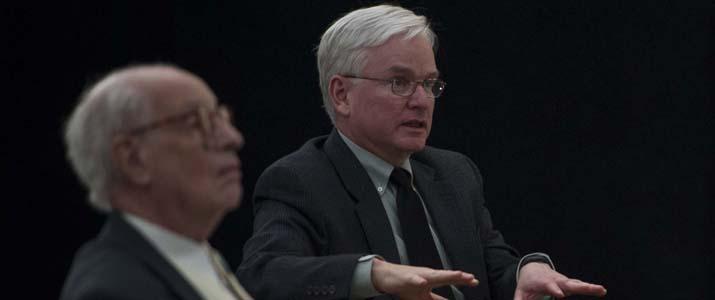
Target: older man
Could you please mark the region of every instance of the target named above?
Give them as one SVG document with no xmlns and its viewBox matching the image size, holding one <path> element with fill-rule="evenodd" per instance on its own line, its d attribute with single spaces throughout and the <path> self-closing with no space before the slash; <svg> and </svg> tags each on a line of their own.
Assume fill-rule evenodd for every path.
<svg viewBox="0 0 715 300">
<path fill-rule="evenodd" d="M 571 294 L 604 295 L 604 287 L 567 278 L 553 270 L 547 255 L 533 254 L 520 258 L 493 227 L 483 197 L 481 175 L 472 161 L 463 155 L 426 146 L 435 102 L 445 87 L 434 60 L 435 36 L 424 18 L 400 7 L 383 5 L 353 11 L 332 24 L 322 36 L 317 55 L 324 106 L 336 129 L 329 135 L 310 140 L 300 149 L 270 166 L 259 179 L 254 195 L 256 214 L 253 237 L 246 243 L 243 261 L 237 273 L 259 299 L 357 299 L 371 297 L 409 299 L 535 299 L 544 295 L 560 297 Z"/>
<path fill-rule="evenodd" d="M 61 294 L 62 299 L 251 299 L 227 269 L 219 254 L 208 245 L 207 240 L 225 214 L 239 205 L 242 188 L 240 166 L 237 150 L 243 145 L 243 135 L 232 125 L 230 110 L 218 103 L 215 95 L 202 79 L 186 71 L 169 65 L 141 65 L 124 68 L 110 73 L 88 89 L 83 95 L 68 122 L 65 137 L 69 160 L 84 185 L 88 188 L 90 203 L 98 209 L 109 213 L 108 219 L 99 236 L 85 245 L 78 251 Z"/>
</svg>

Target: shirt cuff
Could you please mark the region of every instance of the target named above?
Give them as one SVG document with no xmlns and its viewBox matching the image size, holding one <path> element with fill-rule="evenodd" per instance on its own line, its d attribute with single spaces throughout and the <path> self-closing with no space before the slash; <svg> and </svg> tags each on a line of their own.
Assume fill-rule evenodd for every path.
<svg viewBox="0 0 715 300">
<path fill-rule="evenodd" d="M 372 282 L 371 274 L 373 262 L 373 258 L 382 259 L 382 257 L 373 254 L 360 257 L 356 266 L 353 276 L 351 286 L 350 299 L 352 300 L 369 298 L 381 295 L 381 293 L 376 290 Z"/>
<path fill-rule="evenodd" d="M 521 258 L 517 266 L 516 275 L 516 280 L 518 284 L 519 273 L 522 267 L 527 264 L 533 262 L 539 262 L 547 264 L 554 270 L 556 269 L 552 261 L 548 255 L 544 253 L 537 252 L 531 253 L 526 255 Z"/>
</svg>

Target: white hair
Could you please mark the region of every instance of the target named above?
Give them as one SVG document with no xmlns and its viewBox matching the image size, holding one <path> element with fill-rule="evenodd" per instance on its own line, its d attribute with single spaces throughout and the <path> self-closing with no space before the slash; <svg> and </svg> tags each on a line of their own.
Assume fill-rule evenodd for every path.
<svg viewBox="0 0 715 300">
<path fill-rule="evenodd" d="M 147 101 L 148 97 L 136 84 L 131 82 L 129 74 L 148 67 L 168 67 L 164 65 L 149 65 L 128 67 L 111 72 L 85 90 L 80 97 L 78 103 L 67 122 L 64 135 L 68 159 L 81 182 L 89 190 L 88 200 L 91 206 L 101 211 L 107 212 L 111 210 L 108 193 L 110 185 L 116 179 L 119 174 L 111 158 L 111 143 L 116 133 L 126 130 L 140 121 L 148 119 L 151 108 Z"/>
<path fill-rule="evenodd" d="M 317 53 L 317 63 L 319 74 L 319 81 L 322 94 L 324 107 L 330 119 L 334 124 L 334 111 L 329 92 L 329 82 L 332 76 L 339 74 L 359 75 L 366 62 L 365 49 L 382 45 L 394 36 L 403 34 L 405 39 L 411 39 L 418 35 L 425 36 L 434 49 L 436 36 L 430 27 L 426 17 L 416 15 L 411 11 L 401 7 L 389 5 L 380 5 L 353 11 L 333 23 L 322 36 Z"/>
</svg>

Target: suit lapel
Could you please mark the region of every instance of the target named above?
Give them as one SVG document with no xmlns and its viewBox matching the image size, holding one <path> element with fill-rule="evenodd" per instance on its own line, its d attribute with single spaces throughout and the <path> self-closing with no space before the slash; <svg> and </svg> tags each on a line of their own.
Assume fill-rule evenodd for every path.
<svg viewBox="0 0 715 300">
<path fill-rule="evenodd" d="M 324 147 L 325 152 L 333 164 L 345 188 L 356 202 L 355 209 L 362 226 L 372 253 L 381 255 L 387 261 L 395 263 L 400 262 L 396 244 L 390 228 L 389 221 L 379 196 L 367 173 L 357 159 L 334 129 L 328 137 Z"/>
<path fill-rule="evenodd" d="M 119 213 L 115 212 L 110 214 L 106 225 L 102 233 L 102 238 L 112 242 L 125 250 L 147 265 L 157 276 L 165 281 L 167 286 L 181 299 L 200 299 L 202 298 L 186 279 L 133 227 L 125 221 Z"/>
<path fill-rule="evenodd" d="M 448 181 L 438 177 L 435 173 L 434 169 L 416 160 L 411 160 L 416 186 L 421 195 L 433 221 L 433 225 L 438 234 L 453 268 L 473 272 L 480 269 L 479 263 L 482 259 L 476 240 L 478 239 L 475 220 L 468 214 L 473 210 L 459 196 L 456 188 Z M 478 278 L 487 274 L 475 274 Z"/>
</svg>

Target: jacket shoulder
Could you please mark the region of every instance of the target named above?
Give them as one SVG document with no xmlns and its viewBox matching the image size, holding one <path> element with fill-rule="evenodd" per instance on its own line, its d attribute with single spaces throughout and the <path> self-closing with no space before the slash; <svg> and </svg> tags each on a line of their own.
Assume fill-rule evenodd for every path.
<svg viewBox="0 0 715 300">
<path fill-rule="evenodd" d="M 422 151 L 415 153 L 412 157 L 412 159 L 433 167 L 444 168 L 448 169 L 461 166 L 463 167 L 467 164 L 474 165 L 473 161 L 465 155 L 459 152 L 427 146 Z"/>
<path fill-rule="evenodd" d="M 281 158 L 273 163 L 264 171 L 262 176 L 278 169 L 287 169 L 300 174 L 316 174 L 316 172 L 325 171 L 325 168 L 332 168 L 329 159 L 323 150 L 323 146 L 328 136 L 321 136 L 309 140 L 297 150 Z"/>
<path fill-rule="evenodd" d="M 148 266 L 132 255 L 113 245 L 94 240 L 84 245 L 78 252 L 70 269 L 61 294 L 61 299 L 98 299 L 102 298 L 111 299 L 147 299 L 156 296 L 161 298 L 169 295 L 169 291 L 165 286 L 164 282 L 154 275 Z"/>
</svg>

